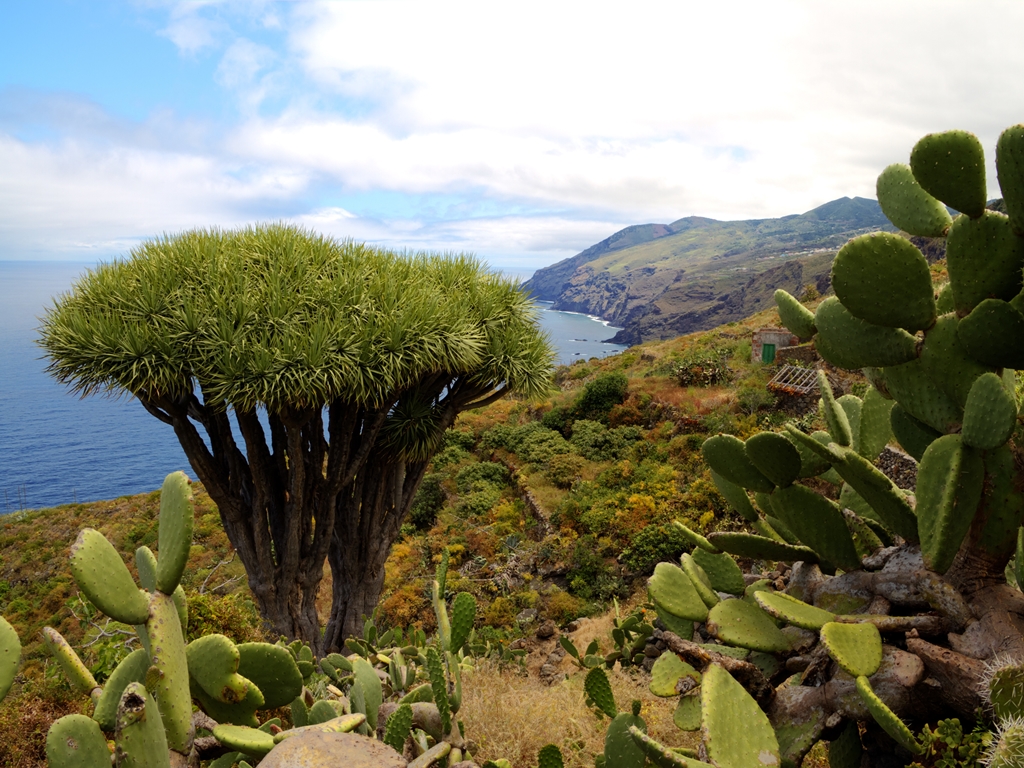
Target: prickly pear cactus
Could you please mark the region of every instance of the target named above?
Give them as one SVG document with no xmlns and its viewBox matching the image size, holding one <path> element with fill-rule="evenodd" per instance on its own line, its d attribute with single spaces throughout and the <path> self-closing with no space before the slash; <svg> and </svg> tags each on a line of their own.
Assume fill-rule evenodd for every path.
<svg viewBox="0 0 1024 768">
<path fill-rule="evenodd" d="M 977 137 L 959 130 L 925 136 L 911 152 L 910 163 L 888 166 L 878 179 L 879 203 L 899 232 L 878 232 L 854 238 L 839 251 L 832 266 L 833 295 L 811 310 L 783 291 L 775 294 L 781 320 L 798 337 L 811 340 L 824 362 L 845 370 L 861 369 L 870 385 L 861 397 L 835 391 L 823 370 L 817 375 L 825 430 L 809 433 L 794 424 L 742 440 L 730 434 L 710 437 L 702 454 L 722 495 L 752 530 L 701 534 L 680 527 L 696 552 L 683 556 L 683 568 L 662 562 L 648 583 L 658 620 L 654 638 L 668 648 L 652 670 L 652 693 L 679 697 L 678 725 L 703 730 L 702 759 L 719 766 L 798 765 L 816 742 L 831 740 L 835 765 L 871 764 L 904 766 L 925 749 L 910 728 L 943 717 L 971 721 L 985 711 L 995 732 L 989 765 L 1011 765 L 1021 758 L 1024 675 L 1024 600 L 1017 586 L 1024 575 L 1024 441 L 1019 422 L 1015 369 L 1024 369 L 1024 128 L 1023 124 L 1005 131 L 997 144 L 996 167 L 1008 216 L 986 208 L 985 157 Z M 742 593 L 720 559 L 724 555 L 776 563 L 787 578 L 755 583 Z M 875 465 L 886 444 L 901 447 L 919 462 L 915 489 L 906 492 Z M 945 237 L 948 284 L 933 284 L 933 270 L 908 236 Z M 659 764 L 679 764 L 635 733 L 651 760 Z"/>
</svg>

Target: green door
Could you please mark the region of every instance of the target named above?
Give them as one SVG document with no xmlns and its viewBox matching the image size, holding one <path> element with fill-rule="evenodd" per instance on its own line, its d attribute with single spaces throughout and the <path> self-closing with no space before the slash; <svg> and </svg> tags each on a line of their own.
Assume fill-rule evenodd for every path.
<svg viewBox="0 0 1024 768">
<path fill-rule="evenodd" d="M 771 363 L 774 361 L 776 352 L 776 344 L 766 344 L 762 345 L 762 362 L 767 363 Z"/>
</svg>

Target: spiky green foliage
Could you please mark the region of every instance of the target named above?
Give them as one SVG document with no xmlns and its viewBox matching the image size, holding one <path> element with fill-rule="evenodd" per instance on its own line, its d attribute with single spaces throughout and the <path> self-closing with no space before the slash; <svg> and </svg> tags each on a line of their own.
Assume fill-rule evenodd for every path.
<svg viewBox="0 0 1024 768">
<path fill-rule="evenodd" d="M 133 395 L 155 416 L 172 426 L 201 481 L 219 501 L 226 529 L 255 544 L 238 550 L 250 578 L 275 584 L 277 590 L 256 595 L 259 609 L 279 635 L 302 635 L 317 651 L 338 649 L 360 619 L 342 595 L 354 594 L 360 606 L 375 602 L 377 588 L 354 574 L 378 572 L 428 461 L 458 413 L 515 392 L 530 397 L 547 391 L 552 367 L 552 347 L 536 326 L 537 308 L 514 281 L 486 271 L 478 260 L 464 255 L 400 254 L 347 241 L 340 242 L 295 227 L 271 223 L 233 231 L 197 230 L 146 241 L 124 259 L 92 269 L 43 318 L 40 340 L 53 376 L 83 394 L 102 392 Z M 329 631 L 321 641 L 314 601 L 327 556 L 349 563 L 352 557 L 368 559 L 352 566 L 352 590 L 335 590 Z M 352 507 L 374 523 L 357 525 L 360 535 L 385 540 L 374 561 L 346 527 Z M 180 554 L 165 561 L 158 583 L 167 589 L 181 562 Z M 142 624 L 135 599 L 117 619 Z M 241 453 L 227 420 L 233 412 L 246 447 Z M 289 600 L 305 605 L 303 621 L 292 620 Z M 268 432 L 256 412 L 266 413 Z"/>
<path fill-rule="evenodd" d="M 683 620 L 702 621 L 707 617 L 707 606 L 701 598 L 691 580 L 682 569 L 669 563 L 659 563 L 648 581 L 648 588 L 652 598 L 661 608 Z"/>
<path fill-rule="evenodd" d="M 744 600 L 727 600 L 719 603 L 710 611 L 707 620 L 708 631 L 715 637 L 728 644 L 742 648 L 768 652 L 782 652 L 790 649 L 790 643 L 767 613 L 758 606 Z"/>
<path fill-rule="evenodd" d="M 922 747 L 908 727 L 903 722 L 875 693 L 867 677 L 862 675 L 856 678 L 856 689 L 869 712 L 882 729 L 899 744 L 913 754 L 918 754 L 922 751 Z"/>
<path fill-rule="evenodd" d="M 709 758 L 720 768 L 745 768 L 749 766 L 778 766 L 780 760 L 778 743 L 767 717 L 743 687 L 721 666 L 712 663 L 705 672 L 702 688 L 702 700 L 704 715 L 702 731 Z"/>
<path fill-rule="evenodd" d="M 830 655 L 846 672 L 855 677 L 873 675 L 881 664 L 883 653 L 881 637 L 875 625 L 868 622 L 853 624 L 829 622 L 821 627 L 821 640 Z"/>
<path fill-rule="evenodd" d="M 401 704 L 388 719 L 384 742 L 401 754 L 406 740 L 410 732 L 413 720 L 413 711 L 410 704 Z"/>
<path fill-rule="evenodd" d="M 584 682 L 584 690 L 590 702 L 600 711 L 609 717 L 614 718 L 618 712 L 607 676 L 603 669 L 598 667 L 589 671 Z"/>
</svg>

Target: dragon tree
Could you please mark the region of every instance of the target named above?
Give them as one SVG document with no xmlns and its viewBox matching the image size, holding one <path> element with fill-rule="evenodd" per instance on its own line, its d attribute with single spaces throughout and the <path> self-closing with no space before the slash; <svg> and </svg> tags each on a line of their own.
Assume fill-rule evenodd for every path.
<svg viewBox="0 0 1024 768">
<path fill-rule="evenodd" d="M 400 254 L 275 223 L 232 231 L 196 230 L 143 242 L 124 259 L 92 269 L 46 311 L 39 341 L 49 360 L 49 373 L 83 395 L 99 392 L 131 395 L 155 418 L 172 427 L 195 473 L 217 505 L 224 528 L 243 564 L 260 612 L 274 632 L 308 641 L 317 653 L 339 649 L 347 636 L 361 632 L 363 619 L 376 605 L 384 582 L 384 564 L 431 457 L 459 413 L 516 393 L 529 397 L 547 390 L 553 359 L 550 343 L 536 325 L 536 309 L 512 281 L 485 270 L 478 261 L 465 255 Z M 327 561 L 333 588 L 330 615 L 324 632 L 315 606 Z"/>
<path fill-rule="evenodd" d="M 824 360 L 842 369 L 862 369 L 871 384 L 862 396 L 835 396 L 823 371 L 819 373 L 825 429 L 808 435 L 795 424 L 745 440 L 721 433 L 705 441 L 702 451 L 722 494 L 755 532 L 718 532 L 705 537 L 676 523 L 694 546 L 677 564 L 659 563 L 648 585 L 660 627 L 631 619 L 618 626 L 624 649 L 605 658 L 587 656 L 588 694 L 597 708 L 614 718 L 601 759 L 608 768 L 645 765 L 739 768 L 798 766 L 815 743 L 828 742 L 831 768 L 959 764 L 941 753 L 979 721 L 988 730 L 986 766 L 1024 765 L 1024 431 L 1018 419 L 1016 372 L 1024 367 L 1024 124 L 1000 135 L 995 160 L 1005 213 L 988 209 L 984 152 L 977 137 L 962 130 L 931 134 L 918 141 L 907 164 L 890 165 L 878 178 L 877 191 L 882 210 L 901 233 L 945 240 L 948 280 L 936 283 L 924 255 L 902 234 L 878 232 L 853 239 L 839 251 L 832 266 L 833 295 L 812 312 L 782 290 L 775 295 L 782 321 L 796 336 L 812 340 Z M 638 712 L 620 713 L 602 679 L 601 664 L 641 662 L 648 637 L 666 650 L 652 669 L 651 691 L 679 699 L 674 722 L 683 729 L 702 731 L 698 750 L 665 747 L 648 737 Z M 918 462 L 916 490 L 905 492 L 875 466 L 880 452 L 893 440 Z M 790 564 L 786 581 L 745 578 L 734 557 Z"/>
</svg>

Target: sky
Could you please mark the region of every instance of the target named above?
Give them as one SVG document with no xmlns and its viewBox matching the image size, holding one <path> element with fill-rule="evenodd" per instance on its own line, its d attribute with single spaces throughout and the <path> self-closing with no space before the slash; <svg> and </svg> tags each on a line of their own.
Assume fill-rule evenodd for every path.
<svg viewBox="0 0 1024 768">
<path fill-rule="evenodd" d="M 914 142 L 927 132 L 961 128 L 977 133 L 990 156 L 1001 129 L 1024 121 L 1024 4 L 1018 0 L 822 0 L 622 2 L 381 0 L 317 2 L 7 0 L 0 24 L 0 260 L 98 260 L 124 254 L 145 238 L 195 228 L 280 220 L 393 248 L 474 252 L 496 267 L 527 272 L 573 255 L 626 226 L 698 215 L 721 219 L 767 218 L 803 212 L 842 196 L 874 197 L 875 177 L 889 162 L 906 162 Z M 990 197 L 999 195 L 993 166 L 989 169 Z"/>
</svg>

